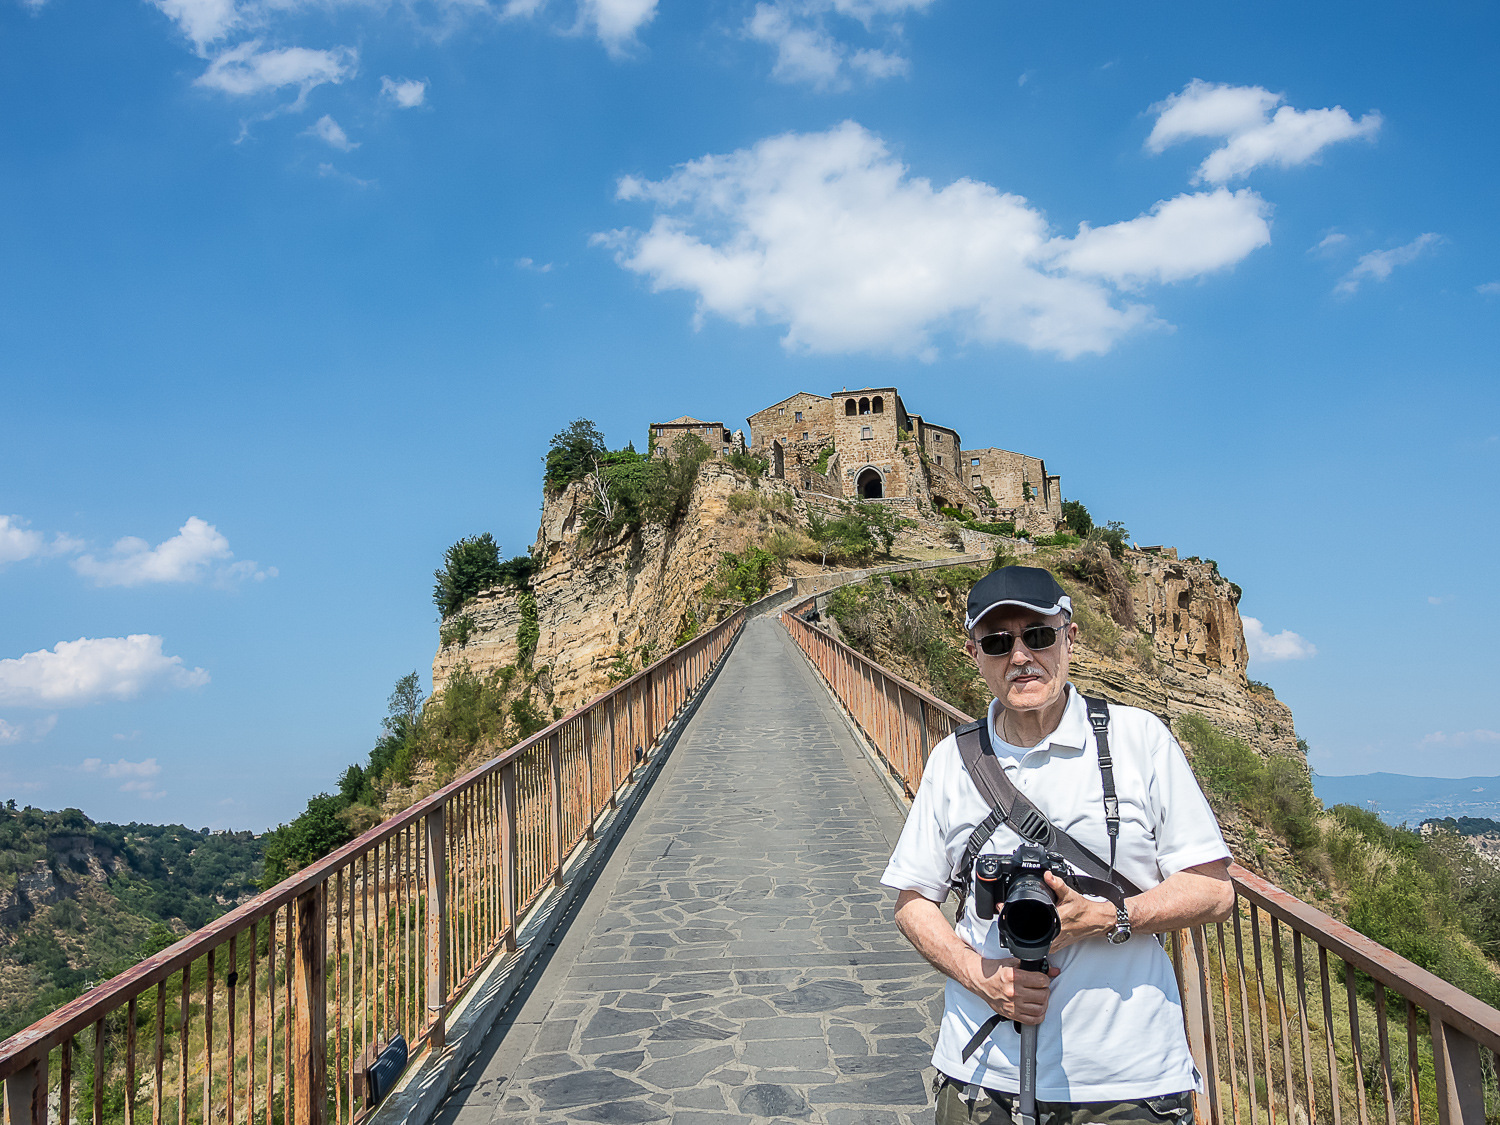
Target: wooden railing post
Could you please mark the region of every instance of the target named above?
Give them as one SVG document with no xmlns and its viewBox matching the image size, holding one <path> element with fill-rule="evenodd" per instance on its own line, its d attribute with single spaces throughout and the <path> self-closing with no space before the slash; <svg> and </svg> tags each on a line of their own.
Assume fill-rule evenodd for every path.
<svg viewBox="0 0 1500 1125">
<path fill-rule="evenodd" d="M 1485 1118 L 1483 1085 L 1479 1044 L 1453 1027 L 1433 1017 L 1431 1025 L 1439 1120 L 1440 1125 L 1484 1125 Z"/>
<path fill-rule="evenodd" d="M 47 1059 L 45 1054 L 41 1059 L 28 1065 L 5 1079 L 6 1106 L 8 1121 L 11 1125 L 45 1125 L 47 1105 Z"/>
<path fill-rule="evenodd" d="M 506 926 L 505 949 L 512 952 L 517 948 L 516 889 L 516 801 L 515 768 L 513 763 L 501 767 L 500 774 L 501 823 L 501 907 Z"/>
<path fill-rule="evenodd" d="M 294 1125 L 325 1125 L 327 1103 L 326 1048 L 326 883 L 320 883 L 296 899 L 295 1006 Z"/>
<path fill-rule="evenodd" d="M 425 822 L 427 916 L 426 921 L 426 1003 L 433 1052 L 441 1052 L 445 1044 L 445 1010 L 447 995 L 447 845 L 445 825 L 445 807 L 439 806 L 428 812 Z"/>
<path fill-rule="evenodd" d="M 547 746 L 550 796 L 551 830 L 555 867 L 551 877 L 555 887 L 560 887 L 563 881 L 562 872 L 564 853 L 564 834 L 562 818 L 561 743 L 559 732 L 554 732 L 548 739 Z"/>
</svg>

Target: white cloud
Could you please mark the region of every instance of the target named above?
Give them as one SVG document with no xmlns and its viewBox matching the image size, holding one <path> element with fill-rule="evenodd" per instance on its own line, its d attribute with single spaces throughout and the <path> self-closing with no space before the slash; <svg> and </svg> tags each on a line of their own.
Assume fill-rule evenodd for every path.
<svg viewBox="0 0 1500 1125">
<path fill-rule="evenodd" d="M 1225 142 L 1201 163 L 1196 179 L 1222 184 L 1265 164 L 1288 167 L 1309 162 L 1331 144 L 1358 138 L 1373 139 L 1383 121 L 1378 112 L 1367 113 L 1356 122 L 1342 107 L 1301 111 L 1281 104 L 1285 97 L 1260 87 L 1238 87 L 1192 79 L 1180 94 L 1172 95 L 1151 108 L 1159 114 L 1145 147 L 1156 153 L 1189 138 L 1223 138 Z"/>
<path fill-rule="evenodd" d="M 910 61 L 901 55 L 871 48 L 854 50 L 827 31 L 825 15 L 831 11 L 860 20 L 867 28 L 875 15 L 894 14 L 915 4 L 866 4 L 828 3 L 817 0 L 783 0 L 773 3 L 758 3 L 743 27 L 747 38 L 775 47 L 776 55 L 771 77 L 785 83 L 805 83 L 818 90 L 841 90 L 850 86 L 849 72 L 858 72 L 870 79 L 879 80 L 909 73 Z"/>
<path fill-rule="evenodd" d="M 347 152 L 359 147 L 359 142 L 351 141 L 341 126 L 329 115 L 325 114 L 306 130 L 303 131 L 303 135 L 311 136 L 321 140 L 334 148 Z"/>
<path fill-rule="evenodd" d="M 1220 188 L 1210 193 L 1186 194 L 1156 204 L 1149 214 L 1097 229 L 1082 223 L 1076 238 L 1055 240 L 1064 249 L 1054 261 L 1074 274 L 1103 278 L 1122 286 L 1136 286 L 1146 282 L 1166 283 L 1199 276 L 1236 264 L 1254 250 L 1270 243 L 1269 204 L 1248 188 L 1233 192 Z"/>
<path fill-rule="evenodd" d="M 546 273 L 550 272 L 555 268 L 553 263 L 540 264 L 528 257 L 524 257 L 516 260 L 515 265 L 519 269 L 535 272 Z"/>
<path fill-rule="evenodd" d="M 1348 241 L 1348 235 L 1334 231 L 1328 234 L 1315 245 L 1309 249 L 1309 253 L 1330 253 Z"/>
<path fill-rule="evenodd" d="M 164 655 L 160 636 L 139 634 L 121 638 L 83 638 L 70 642 L 60 642 L 51 650 L 40 650 L 15 658 L 0 660 L 0 705 L 32 707 L 76 707 L 107 700 L 126 701 L 154 688 L 192 688 L 209 683 L 210 675 L 202 668 L 186 669 L 180 657 Z"/>
<path fill-rule="evenodd" d="M 299 89 L 298 99 L 287 108 L 300 110 L 309 92 L 317 86 L 326 83 L 337 84 L 354 75 L 357 67 L 357 54 L 352 48 L 338 47 L 331 50 L 318 50 L 300 47 L 261 50 L 262 40 L 252 39 L 224 51 L 212 60 L 207 70 L 196 80 L 196 84 L 237 96 L 248 96 L 293 86 Z"/>
<path fill-rule="evenodd" d="M 1260 621 L 1252 617 L 1244 616 L 1242 622 L 1250 659 L 1267 662 L 1306 659 L 1316 656 L 1316 646 L 1295 632 L 1285 630 L 1273 635 L 1267 632 Z"/>
<path fill-rule="evenodd" d="M 1481 284 L 1476 287 L 1477 292 L 1484 295 L 1500 295 L 1500 281 L 1494 281 Z"/>
<path fill-rule="evenodd" d="M 636 45 L 637 32 L 655 18 L 658 0 L 579 0 L 579 27 L 591 29 L 612 56 L 620 56 Z"/>
<path fill-rule="evenodd" d="M 19 517 L 9 516 L 0 516 L 0 564 L 24 560 L 41 554 L 45 549 L 45 538 L 42 533 L 26 529 L 23 522 Z"/>
<path fill-rule="evenodd" d="M 0 719 L 0 746 L 13 745 L 23 742 L 37 742 L 46 736 L 56 725 L 58 716 L 54 714 L 30 723 L 10 723 Z"/>
<path fill-rule="evenodd" d="M 424 104 L 429 83 L 424 79 L 393 79 L 388 76 L 381 76 L 381 95 L 401 108 L 415 108 Z"/>
<path fill-rule="evenodd" d="M 242 18 L 233 0 L 152 0 L 155 6 L 176 23 L 183 34 L 193 42 L 200 54 L 208 44 L 223 37 L 232 29 L 242 23 Z"/>
<path fill-rule="evenodd" d="M 1055 237 L 1042 214 L 1024 198 L 966 178 L 938 189 L 894 158 L 880 138 L 850 121 L 825 133 L 785 134 L 727 155 L 709 155 L 681 166 L 661 182 L 624 177 L 617 197 L 652 203 L 656 212 L 649 230 L 625 229 L 595 236 L 594 242 L 614 247 L 619 265 L 650 278 L 653 290 L 687 290 L 698 295 L 698 319 L 711 312 L 747 326 L 759 320 L 786 326 L 785 345 L 795 351 L 933 355 L 932 333 L 945 330 L 978 342 L 1006 341 L 1068 357 L 1108 351 L 1125 333 L 1156 322 L 1143 304 L 1116 304 L 1110 281 L 1121 286 L 1191 277 L 1232 265 L 1267 240 L 1267 204 L 1252 192 L 1219 191 L 1159 203 L 1149 215 L 1101 228 L 1083 227 L 1075 239 Z"/>
<path fill-rule="evenodd" d="M 29 529 L 25 520 L 18 516 L 0 516 L 0 565 L 36 557 L 73 553 L 82 549 L 84 545 L 81 541 L 61 533 L 54 533 L 50 544 L 43 533 Z"/>
<path fill-rule="evenodd" d="M 112 763 L 106 763 L 96 757 L 83 760 L 79 767 L 81 772 L 98 774 L 111 779 L 125 779 L 119 787 L 120 792 L 133 793 L 147 799 L 155 799 L 164 795 L 164 791 L 158 789 L 155 780 L 161 773 L 161 768 L 156 758 L 148 758 L 136 763 L 122 758 Z"/>
<path fill-rule="evenodd" d="M 92 578 L 98 586 L 135 586 L 159 582 L 197 582 L 209 577 L 227 585 L 245 579 L 263 580 L 277 575 L 276 568 L 260 569 L 256 563 L 248 561 L 229 563 L 233 556 L 227 538 L 212 525 L 197 517 L 190 517 L 175 536 L 153 547 L 141 538 L 128 537 L 118 540 L 103 559 L 86 553 L 74 561 L 73 566 L 81 575 Z"/>
<path fill-rule="evenodd" d="M 1429 232 L 1421 235 L 1408 244 L 1390 250 L 1370 252 L 1362 256 L 1353 268 L 1336 285 L 1334 292 L 1340 295 L 1351 295 L 1357 291 L 1362 281 L 1369 280 L 1380 282 L 1387 280 L 1396 267 L 1411 263 L 1427 250 L 1444 241 L 1439 235 Z"/>
</svg>

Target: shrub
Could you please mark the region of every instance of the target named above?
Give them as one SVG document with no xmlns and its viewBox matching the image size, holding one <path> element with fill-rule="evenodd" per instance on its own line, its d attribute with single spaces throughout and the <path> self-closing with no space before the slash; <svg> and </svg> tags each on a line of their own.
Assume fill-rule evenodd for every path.
<svg viewBox="0 0 1500 1125">
<path fill-rule="evenodd" d="M 533 661 L 540 634 L 535 595 L 528 589 L 520 592 L 518 596 L 518 604 L 520 611 L 520 620 L 517 630 L 517 661 L 519 666 L 529 668 Z"/>
<path fill-rule="evenodd" d="M 769 466 L 768 460 L 753 455 L 746 451 L 736 451 L 725 458 L 728 464 L 745 473 L 753 480 L 759 479 L 767 470 Z"/>
<path fill-rule="evenodd" d="M 1050 536 L 1039 536 L 1032 541 L 1036 547 L 1074 547 L 1081 541 L 1077 537 L 1066 532 L 1060 532 Z"/>
<path fill-rule="evenodd" d="M 1079 599 L 1075 599 L 1073 616 L 1072 620 L 1078 624 L 1083 641 L 1103 655 L 1112 656 L 1117 653 L 1121 639 L 1121 632 L 1111 619 L 1092 610 Z"/>
<path fill-rule="evenodd" d="M 469 614 L 460 614 L 440 627 L 440 645 L 445 647 L 450 645 L 465 646 L 477 627 L 474 620 Z"/>
<path fill-rule="evenodd" d="M 781 570 L 781 563 L 773 553 L 758 547 L 750 547 L 743 554 L 723 553 L 715 577 L 704 590 L 705 596 L 729 600 L 737 600 L 747 604 L 762 597 L 768 592 L 771 578 Z"/>
<path fill-rule="evenodd" d="M 752 494 L 735 492 L 728 497 L 728 506 L 731 512 L 742 514 L 758 506 L 756 497 Z"/>
<path fill-rule="evenodd" d="M 808 536 L 794 529 L 778 528 L 771 532 L 763 545 L 777 560 L 783 575 L 787 573 L 789 560 L 806 556 L 816 550 L 816 546 Z"/>
<path fill-rule="evenodd" d="M 1123 558 L 1126 549 L 1129 532 L 1120 521 L 1111 521 L 1102 528 L 1096 527 L 1089 533 L 1089 540 L 1103 543 L 1108 549 L 1111 555 L 1118 560 Z"/>
<path fill-rule="evenodd" d="M 1263 824 L 1285 838 L 1299 858 L 1313 858 L 1321 841 L 1317 818 L 1322 808 L 1314 794 L 1307 763 L 1296 757 L 1274 754 L 1264 759 L 1243 742 L 1219 730 L 1198 714 L 1185 714 L 1176 720 L 1177 735 L 1194 750 L 1193 767 L 1205 789 L 1222 799 L 1239 804 Z"/>
<path fill-rule="evenodd" d="M 595 470 L 598 460 L 608 452 L 603 435 L 590 420 L 579 418 L 551 439 L 549 450 L 544 457 L 544 480 L 546 489 L 551 492 L 559 491 L 571 482 L 582 479 Z"/>
<path fill-rule="evenodd" d="M 820 452 L 817 460 L 814 465 L 814 471 L 821 475 L 827 474 L 828 465 L 831 458 L 835 451 L 835 446 L 831 444 L 824 447 Z"/>
<path fill-rule="evenodd" d="M 443 619 L 449 617 L 480 592 L 499 583 L 504 576 L 499 559 L 499 547 L 487 531 L 481 535 L 461 539 L 447 549 L 443 568 L 433 573 L 436 580 L 432 597 Z"/>
<path fill-rule="evenodd" d="M 963 520 L 963 526 L 975 531 L 1007 537 L 1015 537 L 1016 529 L 1013 521 L 990 522 L 982 522 L 974 520 Z"/>
</svg>

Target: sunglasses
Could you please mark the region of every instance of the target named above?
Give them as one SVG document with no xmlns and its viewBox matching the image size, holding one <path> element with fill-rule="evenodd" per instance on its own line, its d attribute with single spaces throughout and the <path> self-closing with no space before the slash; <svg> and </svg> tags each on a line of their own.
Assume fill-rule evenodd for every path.
<svg viewBox="0 0 1500 1125">
<path fill-rule="evenodd" d="M 1053 646 L 1064 631 L 1049 625 L 1032 625 L 1021 632 L 1020 639 L 1029 651 L 1045 650 Z M 993 656 L 1003 656 L 1008 654 L 1015 648 L 1016 636 L 1008 632 L 998 632 L 978 639 L 977 644 L 985 654 Z"/>
</svg>

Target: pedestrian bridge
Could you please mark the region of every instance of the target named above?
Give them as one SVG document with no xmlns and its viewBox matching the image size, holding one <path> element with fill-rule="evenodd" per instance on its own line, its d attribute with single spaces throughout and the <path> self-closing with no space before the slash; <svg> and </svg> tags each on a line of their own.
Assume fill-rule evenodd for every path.
<svg viewBox="0 0 1500 1125">
<path fill-rule="evenodd" d="M 0 1044 L 8 1125 L 299 1125 L 802 1121 L 842 1124 L 931 1121 L 929 1056 L 942 1010 L 942 981 L 896 933 L 880 877 L 930 748 L 965 717 L 779 607 L 777 596 L 739 612 L 626 682 L 297 875 Z M 1171 935 L 1188 1036 L 1206 1083 L 1197 1113 L 1212 1125 L 1481 1124 L 1493 1092 L 1500 1013 L 1236 866 L 1237 911 L 1230 922 Z"/>
</svg>

